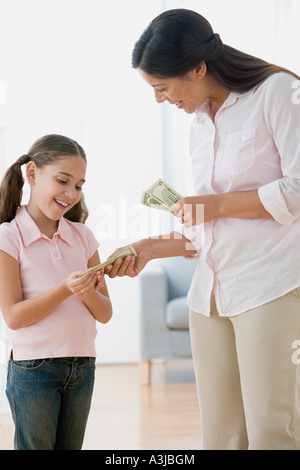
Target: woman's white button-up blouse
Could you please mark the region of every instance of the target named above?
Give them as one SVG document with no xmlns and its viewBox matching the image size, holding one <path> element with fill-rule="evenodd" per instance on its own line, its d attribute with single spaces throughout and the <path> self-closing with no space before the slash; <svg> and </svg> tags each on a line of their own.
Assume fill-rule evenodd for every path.
<svg viewBox="0 0 300 470">
<path fill-rule="evenodd" d="M 260 200 L 273 219 L 243 219 L 223 217 L 190 229 L 183 229 L 183 234 L 193 242 L 199 252 L 199 260 L 188 296 L 188 303 L 191 309 L 205 315 L 210 315 L 210 299 L 213 290 L 220 316 L 233 316 L 271 301 L 300 286 L 300 123 L 299 82 L 291 74 L 280 72 L 269 77 L 259 86 L 244 94 L 232 92 L 217 113 L 213 122 L 209 113 L 209 104 L 206 100 L 198 110 L 191 128 L 190 147 L 196 195 L 204 195 L 258 189 Z"/>
</svg>

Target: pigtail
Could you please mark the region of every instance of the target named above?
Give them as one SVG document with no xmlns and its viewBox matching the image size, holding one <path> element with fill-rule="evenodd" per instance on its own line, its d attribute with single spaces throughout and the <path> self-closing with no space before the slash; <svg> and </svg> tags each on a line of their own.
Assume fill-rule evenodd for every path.
<svg viewBox="0 0 300 470">
<path fill-rule="evenodd" d="M 21 166 L 28 163 L 31 159 L 28 155 L 23 155 L 12 165 L 8 169 L 5 174 L 2 180 L 0 187 L 0 224 L 13 220 L 21 203 L 23 191 L 24 179 L 22 173 Z"/>
</svg>

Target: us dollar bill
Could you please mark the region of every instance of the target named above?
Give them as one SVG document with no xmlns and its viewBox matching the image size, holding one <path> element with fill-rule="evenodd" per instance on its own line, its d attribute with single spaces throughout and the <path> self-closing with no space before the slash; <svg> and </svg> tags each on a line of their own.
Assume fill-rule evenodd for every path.
<svg viewBox="0 0 300 470">
<path fill-rule="evenodd" d="M 150 186 L 147 190 L 143 191 L 141 203 L 149 207 L 150 207 L 165 211 L 170 211 L 170 207 L 184 197 L 179 193 L 167 183 L 161 179 L 158 179 L 155 183 Z"/>
<path fill-rule="evenodd" d="M 88 269 L 86 272 L 93 271 L 98 271 L 105 268 L 106 266 L 114 264 L 114 263 L 118 258 L 122 258 L 123 261 L 129 254 L 134 257 L 138 256 L 133 246 L 131 245 L 124 248 L 117 253 L 112 257 L 104 262 L 98 265 Z"/>
<path fill-rule="evenodd" d="M 146 191 L 143 191 L 141 202 L 143 204 L 149 207 L 165 211 L 169 211 L 169 207 L 164 204 L 159 200 L 157 199 L 152 195 Z"/>
</svg>

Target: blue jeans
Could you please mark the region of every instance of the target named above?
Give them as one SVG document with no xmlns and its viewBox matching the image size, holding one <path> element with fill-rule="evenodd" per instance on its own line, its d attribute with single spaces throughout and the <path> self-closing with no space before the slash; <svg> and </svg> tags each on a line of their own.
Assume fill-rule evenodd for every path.
<svg viewBox="0 0 300 470">
<path fill-rule="evenodd" d="M 59 358 L 19 361 L 9 360 L 7 385 L 6 392 L 10 406 L 15 427 L 14 450 L 81 450 L 93 391 L 95 371 L 95 358 L 78 357 L 80 358 Z"/>
</svg>

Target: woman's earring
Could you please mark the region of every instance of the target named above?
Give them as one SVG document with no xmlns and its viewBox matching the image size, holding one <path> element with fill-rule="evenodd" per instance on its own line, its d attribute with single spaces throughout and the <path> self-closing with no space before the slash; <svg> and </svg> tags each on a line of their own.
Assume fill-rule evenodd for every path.
<svg viewBox="0 0 300 470">
<path fill-rule="evenodd" d="M 202 75 L 199 75 L 198 78 L 201 79 L 203 78 Z"/>
</svg>

